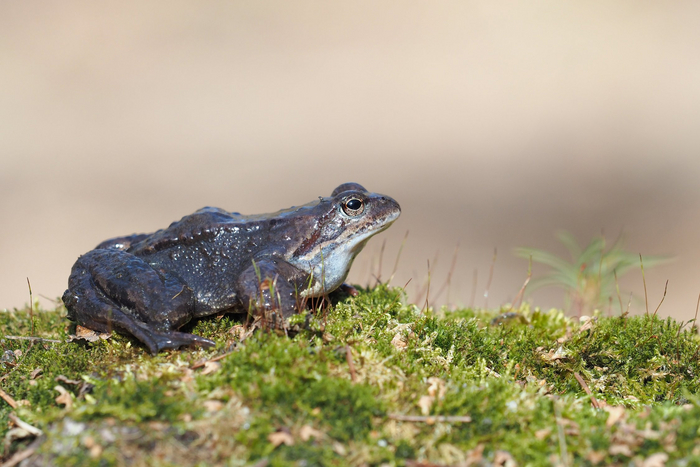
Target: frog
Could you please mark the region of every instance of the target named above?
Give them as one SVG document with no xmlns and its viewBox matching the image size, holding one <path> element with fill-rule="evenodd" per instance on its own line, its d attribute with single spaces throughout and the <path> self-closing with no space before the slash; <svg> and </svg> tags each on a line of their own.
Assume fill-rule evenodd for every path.
<svg viewBox="0 0 700 467">
<path fill-rule="evenodd" d="M 245 215 L 213 207 L 205 207 L 153 233 L 127 235 L 106 240 L 78 258 L 71 270 L 67 289 L 62 297 L 70 320 L 85 328 L 102 333 L 117 332 L 131 337 L 142 344 L 154 355 L 164 350 L 186 347 L 213 347 L 213 340 L 179 330 L 192 320 L 227 313 L 247 313 L 256 316 L 269 316 L 275 329 L 283 329 L 291 317 L 301 311 L 308 299 L 324 296 L 342 287 L 355 258 L 371 237 L 387 229 L 401 215 L 400 205 L 391 197 L 367 191 L 362 185 L 351 182 L 341 184 L 327 197 L 319 196 L 316 201 L 267 214 Z"/>
</svg>

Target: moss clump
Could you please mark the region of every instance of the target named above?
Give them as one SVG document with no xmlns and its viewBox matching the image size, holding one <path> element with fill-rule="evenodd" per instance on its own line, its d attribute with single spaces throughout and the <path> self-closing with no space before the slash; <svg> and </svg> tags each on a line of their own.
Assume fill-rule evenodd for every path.
<svg viewBox="0 0 700 467">
<path fill-rule="evenodd" d="M 594 317 L 588 321 L 571 320 L 557 310 L 545 311 L 524 306 L 517 310 L 422 310 L 404 301 L 402 290 L 381 286 L 346 299 L 320 314 L 299 317 L 301 330 L 291 337 L 261 330 L 242 338 L 236 317 L 213 318 L 192 324 L 190 331 L 216 340 L 216 349 L 167 352 L 154 357 L 121 335 L 92 344 L 68 343 L 64 309 L 34 313 L 34 335 L 62 342 L 1 340 L 3 390 L 22 404 L 14 411 L 5 403 L 0 408 L 0 432 L 9 433 L 11 412 L 45 432 L 46 438 L 33 456 L 47 463 L 66 464 L 243 464 L 264 459 L 271 465 L 352 465 L 388 463 L 401 466 L 415 460 L 445 465 L 468 461 L 503 462 L 509 458 L 532 465 L 552 465 L 567 455 L 569 464 L 606 465 L 637 463 L 652 457 L 689 465 L 699 462 L 700 401 L 698 391 L 700 343 L 695 332 L 670 319 L 651 317 Z M 32 327 L 27 309 L 0 314 L 0 330 L 6 335 L 28 335 Z M 30 438 L 10 440 L 5 459 L 28 446 Z M 68 390 L 70 402 L 58 395 L 57 384 Z"/>
</svg>

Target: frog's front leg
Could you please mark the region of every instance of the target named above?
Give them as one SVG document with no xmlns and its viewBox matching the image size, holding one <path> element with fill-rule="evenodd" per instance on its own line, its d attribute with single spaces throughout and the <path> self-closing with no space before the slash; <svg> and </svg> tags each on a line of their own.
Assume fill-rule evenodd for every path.
<svg viewBox="0 0 700 467">
<path fill-rule="evenodd" d="M 272 327 L 279 328 L 285 327 L 285 320 L 299 311 L 303 301 L 300 294 L 308 285 L 308 274 L 285 261 L 274 258 L 262 258 L 264 259 L 253 260 L 251 265 L 238 276 L 237 283 L 237 289 L 241 302 L 248 312 L 261 317 L 270 323 Z"/>
<path fill-rule="evenodd" d="M 69 280 L 69 287 L 62 297 L 70 319 L 85 327 L 102 332 L 118 331 L 132 336 L 144 343 L 153 355 L 161 350 L 189 345 L 212 346 L 213 342 L 201 337 L 176 331 L 194 316 L 194 296 L 191 290 L 177 279 L 155 270 L 140 258 L 118 249 L 109 248 L 92 250 L 78 259 L 73 267 Z"/>
</svg>

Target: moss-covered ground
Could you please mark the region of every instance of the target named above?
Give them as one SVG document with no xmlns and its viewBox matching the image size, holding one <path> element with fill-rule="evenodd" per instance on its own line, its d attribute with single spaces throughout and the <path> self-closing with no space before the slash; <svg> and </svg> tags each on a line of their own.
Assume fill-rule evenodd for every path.
<svg viewBox="0 0 700 467">
<path fill-rule="evenodd" d="M 95 342 L 68 342 L 69 326 L 64 308 L 33 312 L 33 329 L 29 309 L 0 313 L 0 332 L 5 336 L 30 336 L 59 341 L 2 339 L 0 385 L 7 395 L 0 405 L 0 435 L 4 440 L 3 461 L 10 465 L 25 456 L 29 465 L 465 465 L 700 465 L 700 342 L 693 326 L 648 316 L 568 318 L 560 311 L 543 311 L 525 306 L 517 310 L 427 310 L 405 303 L 402 290 L 381 286 L 346 299 L 316 316 L 297 318 L 307 328 L 290 337 L 261 329 L 249 334 L 240 323 L 227 316 L 198 321 L 190 331 L 217 341 L 216 349 L 188 349 L 151 356 L 138 344 L 118 335 Z M 17 419 L 41 431 L 40 435 L 17 426 Z"/>
</svg>

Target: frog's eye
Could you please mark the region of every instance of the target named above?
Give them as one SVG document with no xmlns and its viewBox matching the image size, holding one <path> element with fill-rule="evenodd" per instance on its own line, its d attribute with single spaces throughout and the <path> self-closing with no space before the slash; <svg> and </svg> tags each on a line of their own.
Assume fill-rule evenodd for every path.
<svg viewBox="0 0 700 467">
<path fill-rule="evenodd" d="M 362 213 L 364 209 L 364 202 L 357 198 L 349 198 L 343 203 L 342 208 L 345 214 L 352 216 L 356 216 Z"/>
</svg>

